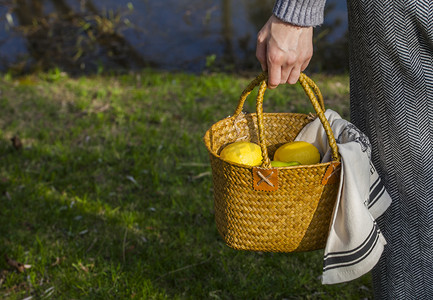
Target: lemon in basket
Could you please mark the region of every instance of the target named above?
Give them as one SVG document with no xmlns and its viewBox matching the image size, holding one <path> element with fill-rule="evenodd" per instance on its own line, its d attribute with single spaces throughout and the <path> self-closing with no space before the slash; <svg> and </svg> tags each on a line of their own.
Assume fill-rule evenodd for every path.
<svg viewBox="0 0 433 300">
<path fill-rule="evenodd" d="M 279 147 L 276 151 L 274 155 L 274 161 L 280 161 L 287 162 L 296 161 L 303 165 L 315 164 L 320 162 L 320 154 L 317 148 L 313 145 L 307 142 L 303 141 L 293 141 L 295 142 L 290 142 L 283 145 Z"/>
<path fill-rule="evenodd" d="M 283 162 L 281 161 L 271 161 L 271 166 L 274 167 L 282 167 L 295 166 L 300 165 L 302 164 L 296 161 Z"/>
<path fill-rule="evenodd" d="M 235 142 L 227 146 L 221 151 L 220 156 L 224 160 L 240 164 L 251 166 L 259 166 L 262 162 L 262 152 L 260 146 L 254 143 L 250 142 L 243 141 L 241 142 Z"/>
</svg>

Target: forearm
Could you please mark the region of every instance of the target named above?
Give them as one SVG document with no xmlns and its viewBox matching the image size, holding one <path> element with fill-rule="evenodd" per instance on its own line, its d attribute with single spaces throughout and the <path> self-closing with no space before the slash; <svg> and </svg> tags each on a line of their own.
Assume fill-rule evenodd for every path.
<svg viewBox="0 0 433 300">
<path fill-rule="evenodd" d="M 274 15 L 281 20 L 292 24 L 305 27 L 310 26 L 317 26 L 323 24 L 324 14 L 324 9 L 326 0 L 276 0 L 273 11 Z"/>
</svg>

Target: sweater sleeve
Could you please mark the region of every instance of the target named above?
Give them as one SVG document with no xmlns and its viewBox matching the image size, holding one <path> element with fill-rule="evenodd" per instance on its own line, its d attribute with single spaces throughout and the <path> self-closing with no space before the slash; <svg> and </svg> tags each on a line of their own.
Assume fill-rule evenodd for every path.
<svg viewBox="0 0 433 300">
<path fill-rule="evenodd" d="M 302 26 L 315 26 L 323 24 L 324 14 L 324 9 L 326 0 L 276 0 L 273 11 L 274 15 L 281 20 L 295 25 Z"/>
</svg>

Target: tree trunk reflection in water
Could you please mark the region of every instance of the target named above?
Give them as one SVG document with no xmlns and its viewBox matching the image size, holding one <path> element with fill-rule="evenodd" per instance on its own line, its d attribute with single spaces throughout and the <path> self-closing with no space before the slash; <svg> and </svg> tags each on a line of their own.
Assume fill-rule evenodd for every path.
<svg viewBox="0 0 433 300">
<path fill-rule="evenodd" d="M 233 31 L 231 11 L 231 0 L 222 0 L 222 35 L 224 42 L 224 56 L 223 61 L 230 65 L 234 63 L 234 57 L 233 40 L 232 42 L 233 35 Z"/>
<path fill-rule="evenodd" d="M 51 0 L 54 12 L 45 16 L 43 12 L 43 0 L 15 0 L 14 12 L 17 17 L 20 25 L 21 32 L 26 39 L 28 51 L 31 57 L 36 63 L 37 68 L 46 69 L 61 65 L 69 72 L 88 70 L 93 72 L 98 66 L 98 62 L 106 66 L 112 64 L 125 69 L 136 68 L 142 68 L 153 64 L 144 60 L 142 56 L 120 33 L 122 19 L 117 11 L 112 20 L 102 15 L 90 0 L 85 1 L 86 12 L 76 12 L 63 0 Z"/>
</svg>

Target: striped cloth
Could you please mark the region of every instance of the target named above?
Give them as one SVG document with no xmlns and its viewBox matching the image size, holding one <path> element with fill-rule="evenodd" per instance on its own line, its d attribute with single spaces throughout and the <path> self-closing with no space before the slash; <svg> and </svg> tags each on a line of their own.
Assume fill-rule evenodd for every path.
<svg viewBox="0 0 433 300">
<path fill-rule="evenodd" d="M 433 299 L 433 0 L 349 0 L 348 4 L 349 20 L 351 91 L 351 121 L 368 136 L 372 145 L 372 159 L 393 201 L 389 209 L 377 221 L 388 243 L 380 260 L 373 271 L 373 280 L 375 299 Z"/>
<path fill-rule="evenodd" d="M 322 283 L 327 284 L 341 283 L 355 279 L 370 271 L 377 263 L 383 251 L 386 241 L 382 235 L 375 221 L 389 207 L 391 200 L 371 160 L 371 146 L 368 138 L 351 123 L 341 118 L 337 112 L 328 109 L 325 113 L 337 142 L 339 153 L 341 157 L 341 173 L 339 190 L 334 209 L 324 254 Z M 322 162 L 331 161 L 331 149 L 329 145 L 327 136 L 320 120 L 317 118 L 312 122 L 306 125 L 295 139 L 305 141 L 314 144 L 321 154 Z"/>
</svg>

